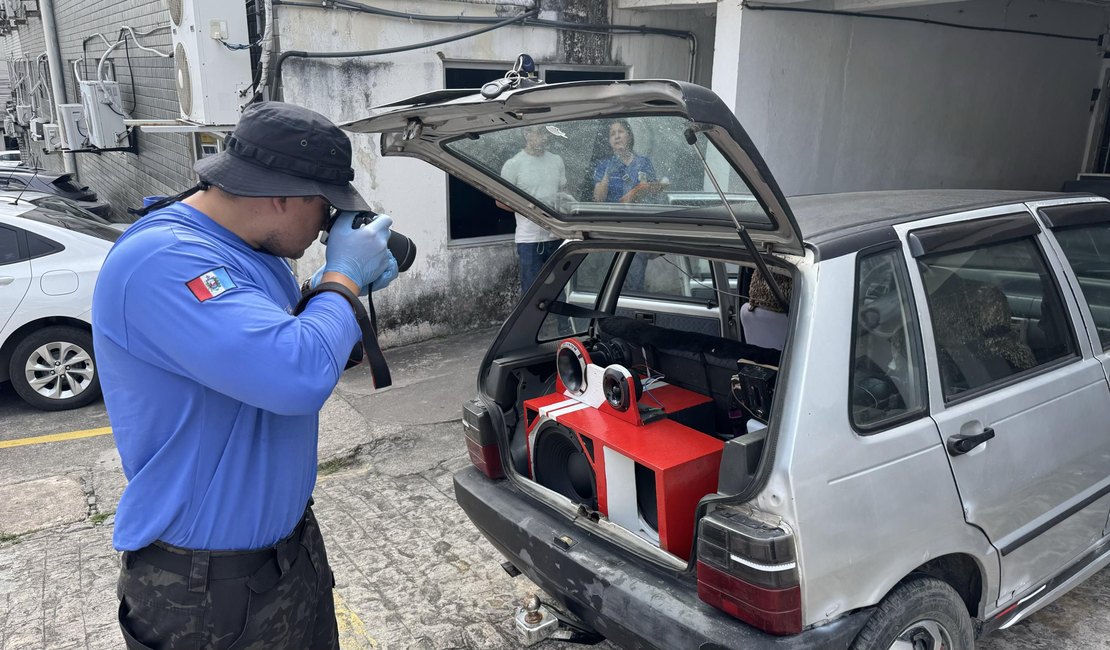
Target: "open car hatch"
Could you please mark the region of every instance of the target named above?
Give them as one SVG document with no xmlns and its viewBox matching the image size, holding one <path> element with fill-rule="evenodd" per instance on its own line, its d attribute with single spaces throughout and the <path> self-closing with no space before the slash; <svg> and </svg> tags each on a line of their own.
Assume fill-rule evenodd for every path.
<svg viewBox="0 0 1110 650">
<path fill-rule="evenodd" d="M 349 132 L 380 133 L 382 154 L 408 156 L 424 160 L 474 186 L 563 238 L 597 239 L 620 238 L 735 242 L 738 235 L 733 215 L 753 240 L 765 249 L 797 254 L 802 253 L 801 237 L 790 209 L 763 159 L 731 111 L 711 90 L 692 84 L 663 80 L 631 80 L 532 85 L 487 98 L 478 93 L 434 92 L 378 108 L 373 116 L 343 125 Z M 514 156 L 535 155 L 536 150 L 559 157 L 565 176 L 554 183 L 524 180 L 509 162 Z M 610 131 L 631 129 L 631 151 L 611 145 Z M 528 131 L 543 144 L 524 151 Z"/>
</svg>

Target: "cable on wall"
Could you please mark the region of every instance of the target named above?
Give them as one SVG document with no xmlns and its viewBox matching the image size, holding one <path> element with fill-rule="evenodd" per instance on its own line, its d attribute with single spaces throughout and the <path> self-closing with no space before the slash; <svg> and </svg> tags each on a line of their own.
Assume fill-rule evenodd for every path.
<svg viewBox="0 0 1110 650">
<path fill-rule="evenodd" d="M 845 16 L 849 17 L 919 23 L 945 27 L 978 31 L 1026 35 L 1088 42 L 1101 43 L 1101 37 L 1090 37 L 1026 30 L 969 25 L 916 17 L 890 15 L 848 11 L 806 8 L 787 6 L 755 4 L 744 1 L 741 6 L 746 10 L 816 14 L 823 15 Z"/>
<path fill-rule="evenodd" d="M 274 72 L 275 84 L 280 85 L 282 64 L 289 58 L 351 58 L 389 54 L 415 50 L 468 38 L 498 29 L 513 24 L 538 13 L 540 9 L 534 9 L 527 12 L 500 21 L 492 25 L 460 34 L 424 42 L 401 46 L 371 50 L 340 52 L 322 52 L 288 51 L 282 53 L 276 61 Z"/>
<path fill-rule="evenodd" d="M 698 51 L 697 37 L 693 32 L 659 27 L 572 22 L 535 18 L 538 8 L 531 11 L 529 16 L 519 20 L 520 26 L 615 35 L 634 34 L 667 36 L 687 40 L 690 44 L 690 64 L 688 74 L 688 81 L 694 81 Z M 349 0 L 330 0 L 324 3 L 316 3 L 293 0 L 271 0 L 273 5 L 279 5 L 321 9 L 339 9 L 412 21 L 494 25 L 505 26 L 496 18 L 444 15 L 426 15 L 395 11 L 371 6 Z M 276 81 L 280 83 L 280 76 L 275 74 Z M 427 46 L 423 44 L 412 49 Z"/>
</svg>

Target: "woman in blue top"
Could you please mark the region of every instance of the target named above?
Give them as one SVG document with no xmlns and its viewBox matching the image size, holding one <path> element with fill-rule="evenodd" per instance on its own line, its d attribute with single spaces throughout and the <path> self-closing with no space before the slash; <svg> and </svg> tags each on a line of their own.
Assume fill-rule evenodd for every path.
<svg viewBox="0 0 1110 650">
<path fill-rule="evenodd" d="M 634 152 L 634 137 L 629 123 L 623 119 L 616 119 L 609 123 L 609 142 L 614 155 L 600 161 L 595 169 L 594 176 L 595 186 L 593 194 L 594 200 L 600 202 L 633 202 L 641 192 L 655 190 L 656 173 L 650 159 Z"/>
</svg>

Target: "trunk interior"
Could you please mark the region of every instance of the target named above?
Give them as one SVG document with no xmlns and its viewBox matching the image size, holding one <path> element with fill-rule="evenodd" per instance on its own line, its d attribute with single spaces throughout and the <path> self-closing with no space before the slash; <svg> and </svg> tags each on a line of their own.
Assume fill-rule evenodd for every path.
<svg viewBox="0 0 1110 650">
<path fill-rule="evenodd" d="M 502 411 L 511 468 L 538 498 L 573 516 L 605 524 L 598 529 L 630 534 L 638 547 L 667 553 L 670 565 L 690 560 L 698 501 L 707 495 L 742 493 L 756 481 L 759 461 L 765 449 L 780 358 L 790 324 L 787 307 L 780 306 L 750 261 L 706 256 L 704 249 L 622 252 L 587 244 L 571 244 L 560 251 L 505 325 L 485 362 L 482 390 Z M 789 302 L 791 271 L 780 266 L 774 272 Z"/>
</svg>

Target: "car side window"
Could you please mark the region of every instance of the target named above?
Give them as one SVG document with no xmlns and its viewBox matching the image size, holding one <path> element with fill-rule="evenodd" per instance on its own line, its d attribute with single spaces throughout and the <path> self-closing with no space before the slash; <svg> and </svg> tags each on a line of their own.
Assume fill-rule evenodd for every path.
<svg viewBox="0 0 1110 650">
<path fill-rule="evenodd" d="M 1054 234 L 1079 282 L 1083 296 L 1090 308 L 1098 333 L 1099 339 L 1104 349 L 1110 349 L 1110 223 L 1095 224 L 1054 230 Z"/>
<path fill-rule="evenodd" d="M 926 400 L 921 344 L 901 249 L 889 249 L 859 257 L 857 265 L 857 274 L 853 332 L 853 360 L 850 377 L 850 413 L 853 425 L 860 431 L 872 431 L 887 427 L 924 412 Z"/>
<path fill-rule="evenodd" d="M 668 253 L 657 253 L 637 252 L 628 269 L 620 295 L 671 301 L 679 301 L 704 303 L 709 302 L 717 303 L 710 263 L 707 259 Z"/>
<path fill-rule="evenodd" d="M 1033 236 L 1014 240 L 921 256 L 918 261 L 925 289 L 934 332 L 943 392 L 946 400 L 1075 354 L 1075 345 L 1059 289 Z"/>
<path fill-rule="evenodd" d="M 596 309 L 598 299 L 606 278 L 610 272 L 615 255 L 612 251 L 595 251 L 587 254 L 562 289 L 557 300 L 572 305 L 589 309 Z M 548 312 L 536 337 L 540 341 L 552 340 L 583 333 L 587 330 L 591 320 L 589 317 L 571 317 Z"/>
<path fill-rule="evenodd" d="M 23 259 L 19 252 L 18 239 L 18 233 L 14 230 L 8 228 L 0 227 L 0 265 L 5 265 L 20 261 Z"/>
</svg>

